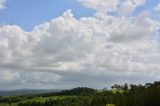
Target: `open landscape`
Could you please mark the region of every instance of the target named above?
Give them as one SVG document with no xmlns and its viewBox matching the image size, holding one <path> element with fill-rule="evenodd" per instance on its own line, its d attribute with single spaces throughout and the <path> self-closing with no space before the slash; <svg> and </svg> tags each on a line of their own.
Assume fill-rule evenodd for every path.
<svg viewBox="0 0 160 106">
<path fill-rule="evenodd" d="M 129 84 L 131 85 L 126 84 L 122 85 L 115 84 L 110 91 L 105 88 L 100 90 L 84 87 L 79 87 L 67 90 L 63 90 L 58 92 L 42 93 L 38 94 L 33 94 L 14 96 L 4 96 L 0 97 L 0 106 L 160 106 L 160 82 L 156 81 L 153 83 L 147 83 L 144 85 L 137 85 Z"/>
<path fill-rule="evenodd" d="M 160 0 L 0 0 L 0 106 L 160 106 Z"/>
</svg>

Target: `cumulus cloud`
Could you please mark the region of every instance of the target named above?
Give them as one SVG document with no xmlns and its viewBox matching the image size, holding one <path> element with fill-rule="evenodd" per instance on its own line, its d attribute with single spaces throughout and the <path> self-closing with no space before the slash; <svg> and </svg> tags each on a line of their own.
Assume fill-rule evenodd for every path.
<svg viewBox="0 0 160 106">
<path fill-rule="evenodd" d="M 4 9 L 5 8 L 4 4 L 5 6 L 6 0 L 0 0 L 0 9 Z"/>
<path fill-rule="evenodd" d="M 93 0 L 95 1 L 91 0 L 79 0 L 79 2 L 80 2 L 85 6 L 89 8 L 95 9 L 97 11 L 97 15 L 101 15 L 100 16 L 106 13 L 115 11 L 120 15 L 128 15 L 132 13 L 137 7 L 142 5 L 145 4 L 145 0 L 111 0 L 113 1 L 107 0 Z"/>
<path fill-rule="evenodd" d="M 0 81 L 1 89 L 6 88 L 37 88 L 67 88 L 79 86 L 86 86 L 98 88 L 102 88 L 115 82 L 136 82 L 141 83 L 147 80 L 151 81 L 160 79 L 159 77 L 160 63 L 160 59 L 159 48 L 155 42 L 154 35 L 160 27 L 159 21 L 151 19 L 148 12 L 144 11 L 135 16 L 118 17 L 106 14 L 103 18 L 91 17 L 83 17 L 79 19 L 75 18 L 71 10 L 68 10 L 60 16 L 45 23 L 36 26 L 31 32 L 27 32 L 17 25 L 2 25 L 0 28 Z M 104 4 L 106 5 L 105 13 L 110 8 L 116 9 L 117 3 L 109 4 L 108 5 L 107 0 L 98 3 L 97 5 L 96 0 L 93 2 L 89 1 L 82 1 L 87 7 L 90 3 L 90 7 L 101 11 L 100 6 Z M 139 5 L 139 0 L 135 0 L 133 4 Z"/>
</svg>

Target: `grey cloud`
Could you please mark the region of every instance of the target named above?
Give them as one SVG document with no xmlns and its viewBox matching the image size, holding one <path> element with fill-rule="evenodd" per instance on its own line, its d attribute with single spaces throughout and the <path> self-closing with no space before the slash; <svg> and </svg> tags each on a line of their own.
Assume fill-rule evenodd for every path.
<svg viewBox="0 0 160 106">
<path fill-rule="evenodd" d="M 79 86 L 86 86 L 98 88 L 103 88 L 104 86 L 108 86 L 116 82 L 138 82 L 142 83 L 146 81 L 146 77 L 151 80 L 157 80 L 159 79 L 158 75 L 160 67 L 159 64 L 160 63 L 159 59 L 160 57 L 158 49 L 157 44 L 155 44 L 151 38 L 152 34 L 156 32 L 159 27 L 157 24 L 159 21 L 150 19 L 148 12 L 143 12 L 136 16 L 125 17 L 117 16 L 119 17 L 106 15 L 102 18 L 90 17 L 83 17 L 80 19 L 76 19 L 70 9 L 61 16 L 43 24 L 36 26 L 31 32 L 27 32 L 22 29 L 18 26 L 14 25 L 4 25 L 0 27 L 0 76 L 1 80 L 0 85 L 2 85 L 1 89 L 6 87 L 10 89 L 17 88 L 44 88 L 42 87 L 51 88 L 67 88 Z M 108 8 L 114 8 L 116 4 L 110 4 Z M 98 8 L 94 3 L 92 8 Z"/>
</svg>

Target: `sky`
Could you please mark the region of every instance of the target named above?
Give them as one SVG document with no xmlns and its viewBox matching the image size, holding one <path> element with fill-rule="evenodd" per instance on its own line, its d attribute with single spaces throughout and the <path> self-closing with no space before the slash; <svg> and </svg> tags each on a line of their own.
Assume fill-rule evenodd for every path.
<svg viewBox="0 0 160 106">
<path fill-rule="evenodd" d="M 84 87 L 90 87 L 98 89 L 101 89 L 105 87 L 109 87 L 116 83 L 124 84 L 122 83 L 139 83 L 143 84 L 147 82 L 151 82 L 160 80 L 160 22 L 160 0 L 0 0 L 0 89 L 64 89 L 83 86 Z"/>
</svg>

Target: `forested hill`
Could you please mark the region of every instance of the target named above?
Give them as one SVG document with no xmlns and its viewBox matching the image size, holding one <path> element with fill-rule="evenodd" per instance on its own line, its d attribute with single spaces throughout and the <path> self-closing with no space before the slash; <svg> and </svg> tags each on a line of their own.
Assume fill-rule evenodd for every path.
<svg viewBox="0 0 160 106">
<path fill-rule="evenodd" d="M 128 85 L 129 84 L 120 85 L 116 84 L 110 88 L 112 88 L 112 90 L 102 89 L 104 90 L 98 90 L 90 88 L 82 87 L 74 88 L 69 90 L 65 90 L 60 92 L 46 93 L 30 95 L 16 96 L 8 96 L 0 97 L 0 106 L 160 106 L 160 81 L 156 81 L 153 83 L 147 83 L 144 85 L 136 85 L 132 84 Z"/>
<path fill-rule="evenodd" d="M 63 90 L 55 89 L 21 89 L 19 90 L 0 90 L 0 96 L 17 96 L 22 95 L 35 94 L 46 93 L 59 92 Z"/>
</svg>

